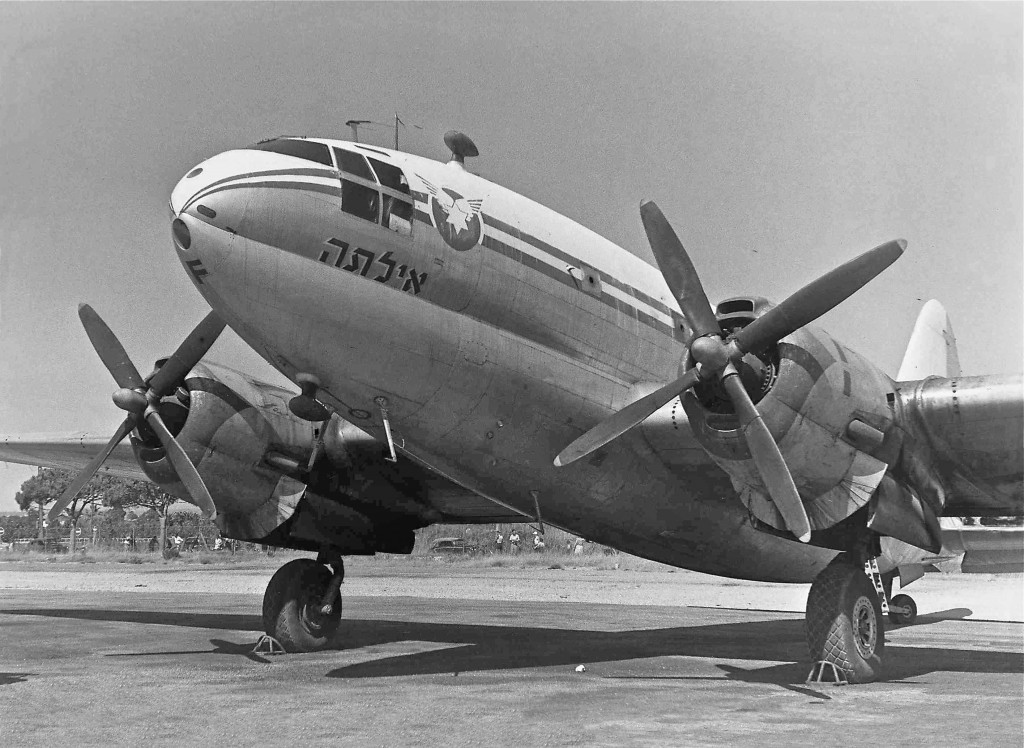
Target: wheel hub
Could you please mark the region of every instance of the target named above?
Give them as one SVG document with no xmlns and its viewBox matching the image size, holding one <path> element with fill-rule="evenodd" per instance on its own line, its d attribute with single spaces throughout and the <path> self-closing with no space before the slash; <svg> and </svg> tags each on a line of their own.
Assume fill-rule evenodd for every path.
<svg viewBox="0 0 1024 748">
<path fill-rule="evenodd" d="M 878 626 L 874 608 L 870 600 L 863 596 L 858 598 L 854 605 L 852 618 L 855 643 L 861 655 L 866 658 L 873 656 L 877 644 Z"/>
<path fill-rule="evenodd" d="M 321 611 L 320 600 L 318 596 L 310 595 L 308 599 L 302 604 L 301 621 L 302 625 L 308 633 L 314 636 L 318 636 L 322 634 L 324 619 L 325 617 Z"/>
</svg>

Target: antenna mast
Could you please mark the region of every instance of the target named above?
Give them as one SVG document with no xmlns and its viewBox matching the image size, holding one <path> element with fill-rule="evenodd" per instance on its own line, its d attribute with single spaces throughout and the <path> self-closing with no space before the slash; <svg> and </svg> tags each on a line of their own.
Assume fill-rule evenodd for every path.
<svg viewBox="0 0 1024 748">
<path fill-rule="evenodd" d="M 353 119 L 344 123 L 352 129 L 354 142 L 359 142 L 358 131 L 359 125 L 372 123 L 371 121 L 365 120 L 358 120 Z M 396 142 L 397 140 L 397 124 L 396 126 Z"/>
</svg>

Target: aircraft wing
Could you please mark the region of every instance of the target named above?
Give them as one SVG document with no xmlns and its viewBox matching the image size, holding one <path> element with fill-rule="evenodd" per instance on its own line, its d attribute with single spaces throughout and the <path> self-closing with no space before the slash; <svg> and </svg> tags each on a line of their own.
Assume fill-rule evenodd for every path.
<svg viewBox="0 0 1024 748">
<path fill-rule="evenodd" d="M 911 395 L 905 401 L 911 415 L 924 429 L 942 475 L 946 501 L 943 513 L 947 516 L 1024 516 L 1024 475 L 1021 467 L 1024 462 L 1024 378 L 1020 375 L 944 378 L 933 377 L 920 381 L 900 384 L 901 392 Z"/>
<path fill-rule="evenodd" d="M 110 437 L 82 434 L 38 434 L 18 436 L 0 436 L 0 462 L 4 462 L 47 467 L 78 472 L 104 447 Z M 433 509 L 439 513 L 444 523 L 461 524 L 481 524 L 495 522 L 522 522 L 530 519 L 508 509 L 425 468 L 420 468 L 419 479 L 428 486 L 427 499 Z M 137 463 L 130 444 L 120 443 L 103 465 L 101 472 L 131 480 L 150 480 Z"/>
<path fill-rule="evenodd" d="M 429 502 L 442 516 L 442 523 L 449 524 L 523 523 L 533 521 L 533 518 L 514 512 L 495 502 L 470 490 L 456 484 L 440 476 L 434 475 L 430 480 Z"/>
<path fill-rule="evenodd" d="M 81 433 L 71 434 L 34 434 L 14 436 L 0 436 L 0 461 L 21 464 L 47 467 L 77 472 L 87 465 L 94 456 L 101 451 L 110 439 L 109 435 L 98 436 Z M 124 443 L 117 445 L 100 471 L 123 478 L 137 480 L 147 480 L 146 476 L 137 463 L 130 445 Z"/>
</svg>

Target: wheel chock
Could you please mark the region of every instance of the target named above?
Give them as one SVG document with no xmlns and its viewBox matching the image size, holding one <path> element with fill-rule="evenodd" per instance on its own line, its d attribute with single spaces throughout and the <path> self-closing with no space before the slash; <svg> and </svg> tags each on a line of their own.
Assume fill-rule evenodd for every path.
<svg viewBox="0 0 1024 748">
<path fill-rule="evenodd" d="M 267 634 L 263 634 L 257 641 L 252 651 L 253 654 L 276 655 L 286 654 L 286 651 L 282 644 L 275 638 Z"/>
<path fill-rule="evenodd" d="M 820 660 L 814 665 L 805 682 L 810 683 L 837 685 L 848 685 L 849 682 L 844 673 L 834 663 L 824 660 Z M 826 679 L 826 675 L 831 675 L 831 680 Z"/>
</svg>

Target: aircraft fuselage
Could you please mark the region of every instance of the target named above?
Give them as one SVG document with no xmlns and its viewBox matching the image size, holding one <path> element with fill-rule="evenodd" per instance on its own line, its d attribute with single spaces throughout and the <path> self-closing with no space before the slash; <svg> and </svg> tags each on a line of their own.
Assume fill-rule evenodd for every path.
<svg viewBox="0 0 1024 748">
<path fill-rule="evenodd" d="M 689 339 L 676 305 L 655 268 L 572 221 L 455 165 L 340 141 L 320 141 L 335 150 L 331 166 L 262 150 L 228 151 L 205 162 L 175 188 L 171 203 L 178 256 L 200 292 L 238 334 L 286 377 L 308 372 L 320 380 L 319 398 L 343 417 L 383 440 L 381 404 L 387 408 L 398 449 L 458 483 L 530 516 L 539 507 L 543 521 L 641 556 L 718 575 L 781 581 L 810 581 L 835 553 L 756 531 L 727 474 L 713 463 L 666 457 L 639 429 L 568 469 L 552 466 L 553 455 L 599 420 L 631 400 L 647 384 L 674 378 Z M 404 182 L 359 178 L 356 155 L 400 169 Z M 700 449 L 687 435 L 680 446 Z"/>
</svg>

